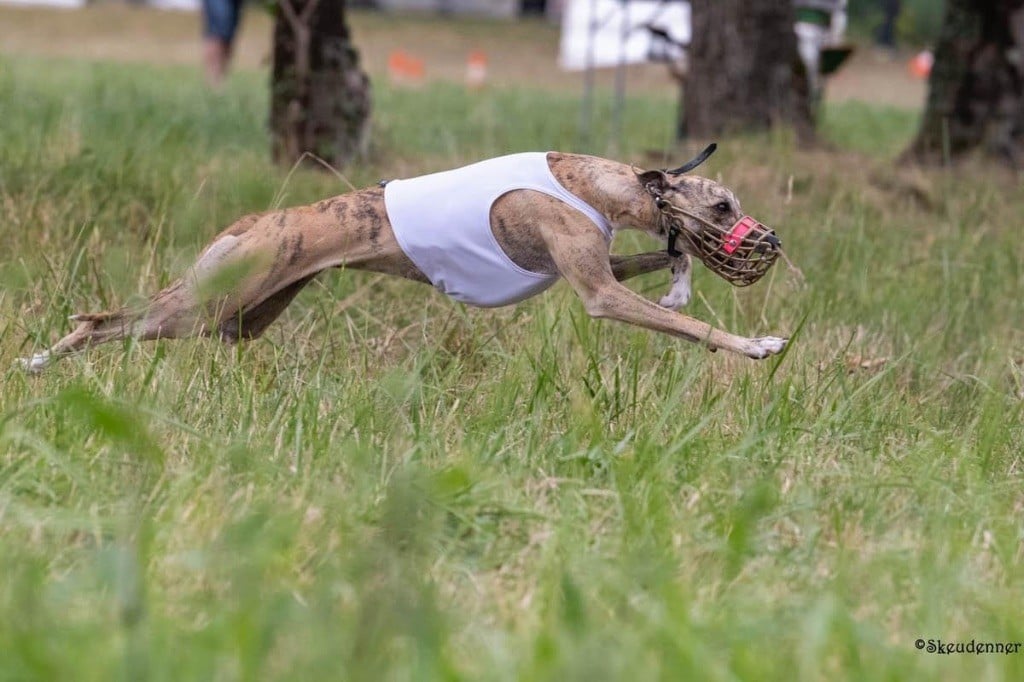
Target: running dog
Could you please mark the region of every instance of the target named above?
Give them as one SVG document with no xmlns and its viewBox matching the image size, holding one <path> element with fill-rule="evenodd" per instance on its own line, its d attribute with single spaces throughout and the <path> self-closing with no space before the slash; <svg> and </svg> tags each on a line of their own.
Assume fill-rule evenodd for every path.
<svg viewBox="0 0 1024 682">
<path fill-rule="evenodd" d="M 39 371 L 55 359 L 98 344 L 129 337 L 144 340 L 213 336 L 230 343 L 259 337 L 313 278 L 328 268 L 352 268 L 378 272 L 427 283 L 460 302 L 483 307 L 510 305 L 540 293 L 561 277 L 568 282 L 592 317 L 615 319 L 758 360 L 781 352 L 788 341 L 775 337 L 748 338 L 721 331 L 704 322 L 675 312 L 690 299 L 691 256 L 697 257 L 719 275 L 740 286 L 755 282 L 770 266 L 781 248 L 773 232 L 743 213 L 732 191 L 706 178 L 684 175 L 714 151 L 714 144 L 694 160 L 674 170 L 637 171 L 632 166 L 596 157 L 556 152 L 515 154 L 432 175 L 386 182 L 309 205 L 242 217 L 214 238 L 186 274 L 139 307 L 72 316 L 78 326 L 48 350 L 21 361 L 29 371 Z M 636 228 L 664 242 L 666 250 L 626 256 L 610 256 L 608 247 L 615 231 Z M 621 280 L 661 269 L 673 270 L 672 290 L 656 305 L 622 285 Z"/>
</svg>

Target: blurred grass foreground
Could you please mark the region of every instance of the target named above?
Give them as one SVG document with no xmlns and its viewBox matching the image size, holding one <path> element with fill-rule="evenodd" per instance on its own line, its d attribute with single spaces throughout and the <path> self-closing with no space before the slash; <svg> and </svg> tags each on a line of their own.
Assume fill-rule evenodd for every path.
<svg viewBox="0 0 1024 682">
<path fill-rule="evenodd" d="M 785 135 L 728 139 L 703 171 L 734 188 L 747 210 L 777 228 L 806 281 L 793 280 L 781 266 L 759 286 L 738 292 L 697 268 L 691 314 L 740 334 L 795 334 L 783 358 L 756 364 L 625 326 L 591 320 L 565 285 L 513 309 L 486 311 L 456 306 L 425 287 L 363 273 L 332 272 L 303 294 L 263 340 L 237 349 L 204 340 L 104 346 L 31 378 L 11 364 L 68 330 L 67 314 L 131 301 L 176 277 L 213 233 L 244 212 L 311 201 L 348 190 L 339 177 L 272 168 L 266 151 L 266 74 L 244 62 L 224 94 L 206 93 L 196 64 L 78 58 L 10 46 L 0 58 L 0 358 L 0 680 L 414 679 L 1011 680 L 1024 679 L 1024 654 L 935 655 L 915 647 L 915 640 L 1023 642 L 1024 315 L 1020 181 L 982 167 L 923 172 L 891 164 L 917 125 L 915 109 L 846 97 L 829 100 L 822 129 L 829 151 L 796 152 Z M 469 92 L 455 79 L 438 78 L 414 89 L 393 87 L 377 73 L 373 161 L 345 172 L 355 186 L 526 149 L 577 149 L 578 90 L 530 78 Z M 653 72 L 641 77 L 628 100 L 619 158 L 649 167 L 687 156 L 670 142 L 676 93 Z M 461 25 L 413 19 L 359 18 L 354 35 L 444 35 Z M 473 30 L 501 51 L 522 27 L 480 22 Z M 836 87 L 851 92 L 878 70 L 867 62 Z M 633 285 L 652 298 L 668 287 L 664 273 Z M 591 152 L 605 155 L 606 116 L 597 116 Z M 25 27 L 29 15 L 4 8 L 0 24 Z M 615 244 L 622 253 L 652 246 L 639 236 Z"/>
</svg>

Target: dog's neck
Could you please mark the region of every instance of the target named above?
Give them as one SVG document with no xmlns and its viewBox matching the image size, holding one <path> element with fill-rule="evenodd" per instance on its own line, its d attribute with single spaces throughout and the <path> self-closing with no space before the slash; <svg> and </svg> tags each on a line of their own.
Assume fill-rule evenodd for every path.
<svg viewBox="0 0 1024 682">
<path fill-rule="evenodd" d="M 637 229 L 662 239 L 667 235 L 661 212 L 657 209 L 653 197 L 639 184 L 633 166 L 597 157 L 552 152 L 548 156 L 549 165 L 556 179 L 568 190 L 591 206 L 605 217 L 615 231 L 622 229 Z"/>
</svg>

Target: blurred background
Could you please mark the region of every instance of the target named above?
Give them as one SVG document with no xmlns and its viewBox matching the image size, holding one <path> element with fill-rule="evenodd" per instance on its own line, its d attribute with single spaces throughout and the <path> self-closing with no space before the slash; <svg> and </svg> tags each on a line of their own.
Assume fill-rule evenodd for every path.
<svg viewBox="0 0 1024 682">
<path fill-rule="evenodd" d="M 930 641 L 1024 642 L 1024 260 L 1022 179 L 1024 0 L 871 1 L 709 0 L 667 2 L 453 0 L 362 3 L 323 0 L 154 4 L 0 2 L 0 592 L 0 680 L 577 680 L 1024 680 L 1024 655 L 931 656 Z M 432 172 L 519 150 L 588 151 L 646 168 L 676 167 L 713 139 L 720 148 L 698 171 L 731 187 L 749 213 L 776 229 L 801 276 L 780 264 L 755 286 L 737 289 L 697 267 L 687 314 L 738 334 L 791 336 L 786 354 L 760 364 L 606 320 L 592 320 L 565 283 L 515 307 L 483 311 L 453 303 L 424 286 L 365 272 L 324 272 L 256 343 L 227 347 L 212 339 L 104 345 L 31 377 L 13 364 L 69 332 L 68 315 L 140 302 L 178 277 L 213 235 L 243 215 L 313 202 L 385 179 Z M 629 287 L 655 301 L 667 291 L 665 272 L 629 280 Z M 616 254 L 666 248 L 632 231 L 615 237 Z"/>
<path fill-rule="evenodd" d="M 484 83 L 495 86 L 517 83 L 563 91 L 584 89 L 588 10 L 594 5 L 594 19 L 601 27 L 595 32 L 597 83 L 612 86 L 618 57 L 620 17 L 613 12 L 617 2 L 550 0 L 351 0 L 347 3 L 352 39 L 371 78 L 390 78 L 407 84 L 436 81 Z M 202 4 L 199 0 L 155 0 L 151 3 L 66 0 L 1 0 L 0 13 L 0 50 L 10 54 L 61 56 L 174 64 L 201 64 Z M 858 100 L 912 109 L 923 106 L 927 72 L 914 69 L 908 62 L 936 40 L 942 19 L 942 3 L 937 0 L 902 0 L 891 26 L 889 39 L 883 36 L 890 0 L 852 0 L 847 8 L 848 22 L 836 41 L 862 47 L 828 79 L 824 97 L 832 101 Z M 672 91 L 676 83 L 648 34 L 634 29 L 648 20 L 689 39 L 689 25 L 678 23 L 680 2 L 635 2 L 624 5 L 633 13 L 631 40 L 641 39 L 640 52 L 631 47 L 625 81 L 626 92 Z M 272 59 L 273 5 L 253 1 L 245 5 L 233 51 L 232 68 L 245 72 L 269 70 Z"/>
</svg>

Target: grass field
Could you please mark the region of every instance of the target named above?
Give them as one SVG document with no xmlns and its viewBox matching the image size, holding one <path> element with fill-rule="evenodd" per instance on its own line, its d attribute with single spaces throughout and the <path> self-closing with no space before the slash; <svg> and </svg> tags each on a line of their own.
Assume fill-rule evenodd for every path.
<svg viewBox="0 0 1024 682">
<path fill-rule="evenodd" d="M 512 310 L 482 311 L 454 305 L 425 287 L 361 273 L 333 272 L 303 294 L 265 339 L 236 350 L 209 340 L 104 346 L 35 378 L 12 368 L 13 362 L 68 331 L 67 314 L 108 307 L 154 290 L 176 277 L 213 233 L 243 212 L 299 203 L 346 191 L 338 177 L 272 168 L 267 160 L 265 79 L 258 71 L 240 73 L 220 97 L 204 92 L 192 66 L 107 63 L 7 55 L 0 62 L 0 378 L 0 680 L 453 680 L 863 680 L 1016 680 L 1024 678 L 1024 654 L 941 655 L 915 649 L 915 640 L 1024 642 L 1024 316 L 1021 182 L 978 166 L 954 172 L 897 170 L 890 162 L 915 129 L 915 112 L 853 102 L 830 105 L 823 130 L 834 151 L 796 152 L 785 136 L 729 139 L 705 170 L 735 188 L 749 212 L 777 228 L 806 281 L 796 281 L 781 266 L 755 288 L 737 291 L 698 268 L 690 313 L 737 333 L 794 335 L 787 355 L 757 364 L 610 322 L 592 321 L 565 285 Z M 373 163 L 345 171 L 355 186 L 521 149 L 579 149 L 575 95 L 519 87 L 470 93 L 449 82 L 404 91 L 377 81 Z M 629 100 L 620 158 L 651 166 L 688 155 L 669 146 L 674 97 L 642 94 Z M 633 285 L 652 298 L 664 293 L 667 276 L 651 275 Z M 652 245 L 628 236 L 615 246 L 624 253 Z"/>
</svg>

